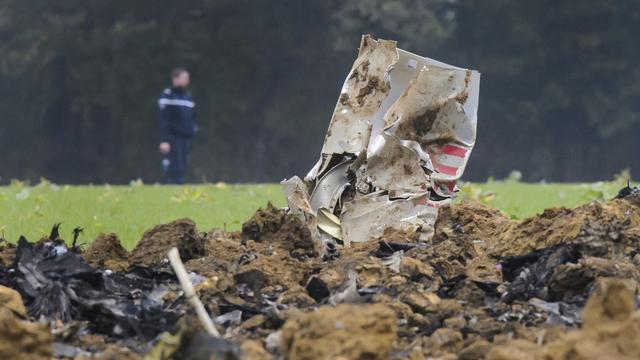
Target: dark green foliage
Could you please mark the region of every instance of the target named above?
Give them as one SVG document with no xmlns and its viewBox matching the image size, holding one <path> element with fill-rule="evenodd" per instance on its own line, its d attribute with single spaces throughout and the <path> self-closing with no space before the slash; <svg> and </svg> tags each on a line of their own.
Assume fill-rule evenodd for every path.
<svg viewBox="0 0 640 360">
<path fill-rule="evenodd" d="M 402 48 L 458 65 L 475 68 L 483 72 L 479 124 L 479 141 L 468 170 L 468 180 L 505 175 L 513 168 L 522 170 L 527 180 L 590 180 L 606 178 L 624 167 L 640 168 L 638 137 L 640 43 L 635 38 L 640 32 L 640 6 L 632 0 L 539 1 L 475 0 L 359 0 L 343 1 L 193 0 L 187 1 L 153 0 L 0 0 L 0 182 L 7 182 L 11 178 L 36 179 L 43 175 L 57 182 L 126 182 L 138 176 L 149 182 L 159 179 L 160 165 L 157 153 L 156 98 L 167 83 L 169 70 L 178 65 L 191 69 L 201 133 L 194 146 L 191 181 L 274 181 L 306 170 L 315 162 L 342 82 L 352 62 L 361 32 L 398 40 Z"/>
</svg>

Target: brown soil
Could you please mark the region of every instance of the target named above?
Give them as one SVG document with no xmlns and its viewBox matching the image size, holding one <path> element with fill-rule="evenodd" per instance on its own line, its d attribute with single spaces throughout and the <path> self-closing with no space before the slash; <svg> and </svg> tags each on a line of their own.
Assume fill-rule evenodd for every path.
<svg viewBox="0 0 640 360">
<path fill-rule="evenodd" d="M 52 340 L 48 325 L 46 324 L 24 321 L 20 319 L 9 310 L 4 308 L 0 308 L 0 358 L 5 359 L 22 359 L 26 360 L 51 359 L 53 354 L 52 349 Z"/>
<path fill-rule="evenodd" d="M 101 234 L 93 241 L 88 249 L 82 253 L 83 257 L 93 266 L 99 268 L 107 268 L 112 270 L 121 271 L 126 270 L 129 264 L 127 260 L 128 256 L 127 252 L 121 244 L 116 234 L 111 233 L 109 234 Z"/>
<path fill-rule="evenodd" d="M 616 253 L 626 246 L 637 243 L 640 239 L 640 197 L 633 196 L 626 199 L 615 200 L 605 203 L 594 202 L 580 206 L 574 209 L 560 208 L 548 209 L 538 216 L 520 221 L 512 221 L 499 228 L 499 235 L 488 247 L 488 251 L 491 255 L 500 256 L 520 255 L 535 250 L 563 243 L 579 243 L 588 246 L 593 254 L 598 256 Z"/>
<path fill-rule="evenodd" d="M 243 224 L 242 228 L 242 232 L 245 239 L 249 239 L 264 243 L 276 243 L 294 255 L 312 257 L 317 256 L 318 253 L 310 232 L 303 222 L 296 216 L 290 213 L 286 213 L 285 210 L 276 208 L 269 202 L 267 208 L 258 210 L 253 217 Z"/>
<path fill-rule="evenodd" d="M 204 256 L 204 242 L 201 236 L 197 232 L 195 223 L 189 219 L 179 219 L 167 224 L 161 224 L 145 232 L 142 238 L 130 255 L 130 262 L 137 264 L 143 264 L 148 266 L 160 264 L 166 257 L 167 252 L 173 247 L 177 247 L 183 260 Z"/>
<path fill-rule="evenodd" d="M 21 316 L 26 316 L 27 311 L 23 303 L 21 295 L 17 291 L 7 287 L 0 285 L 0 308 L 10 310 L 15 314 Z"/>
<path fill-rule="evenodd" d="M 351 359 L 387 359 L 393 343 L 396 337 L 397 329 L 395 313 L 389 308 L 379 304 L 373 305 L 341 305 L 334 308 L 328 307 L 323 307 L 315 311 L 302 315 L 290 320 L 283 326 L 282 333 L 283 352 L 289 360 L 315 359 L 334 359 L 338 358 Z"/>
</svg>

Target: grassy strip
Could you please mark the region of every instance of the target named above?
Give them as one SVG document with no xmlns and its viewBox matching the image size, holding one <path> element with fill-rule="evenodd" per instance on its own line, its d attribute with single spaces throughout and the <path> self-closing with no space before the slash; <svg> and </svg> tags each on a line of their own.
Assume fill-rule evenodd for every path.
<svg viewBox="0 0 640 360">
<path fill-rule="evenodd" d="M 285 206 L 285 200 L 279 185 L 273 184 L 239 185 L 218 184 L 183 186 L 144 185 L 135 182 L 127 186 L 60 186 L 44 181 L 34 187 L 18 182 L 0 188 L 0 236 L 15 242 L 21 234 L 32 240 L 38 239 L 49 231 L 54 222 L 63 222 L 62 236 L 69 239 L 72 228 L 79 226 L 86 229 L 80 240 L 87 242 L 104 232 L 116 232 L 127 249 L 133 248 L 143 232 L 157 224 L 183 217 L 194 219 L 202 231 L 217 227 L 232 230 L 240 229 L 241 225 L 256 209 L 271 201 L 277 206 Z M 588 184 L 533 184 L 517 182 L 494 181 L 480 184 L 464 183 L 459 199 L 469 199 L 495 206 L 515 218 L 524 218 L 549 207 L 564 206 L 572 207 L 593 200 L 599 201 L 613 197 L 621 186 L 621 182 L 604 182 Z"/>
</svg>

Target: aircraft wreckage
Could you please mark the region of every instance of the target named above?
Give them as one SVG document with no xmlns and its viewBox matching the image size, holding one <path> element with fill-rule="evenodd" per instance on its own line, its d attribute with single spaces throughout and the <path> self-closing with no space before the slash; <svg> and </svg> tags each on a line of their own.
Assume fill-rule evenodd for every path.
<svg viewBox="0 0 640 360">
<path fill-rule="evenodd" d="M 474 70 L 460 68 L 398 49 L 394 41 L 373 39 L 366 34 L 362 39 L 358 55 L 344 83 L 327 132 L 319 160 L 303 180 L 296 176 L 282 182 L 290 211 L 299 216 L 308 224 L 313 235 L 320 239 L 341 241 L 347 246 L 352 242 L 364 242 L 378 237 L 388 228 L 419 232 L 421 241 L 430 240 L 439 207 L 451 201 L 457 191 L 456 183 L 462 175 L 475 143 L 480 74 Z"/>
</svg>

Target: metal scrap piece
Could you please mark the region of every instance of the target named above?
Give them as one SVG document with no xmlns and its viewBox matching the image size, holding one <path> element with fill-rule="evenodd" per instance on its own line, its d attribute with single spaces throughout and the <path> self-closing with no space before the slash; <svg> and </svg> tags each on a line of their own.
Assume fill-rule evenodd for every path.
<svg viewBox="0 0 640 360">
<path fill-rule="evenodd" d="M 395 42 L 384 40 L 375 41 L 369 36 L 364 36 L 361 42 L 359 54 L 343 86 L 329 126 L 322 151 L 323 154 L 342 153 L 356 154 L 367 148 L 371 131 L 371 117 L 378 109 L 391 88 L 387 79 L 388 72 L 398 59 Z"/>
<path fill-rule="evenodd" d="M 290 179 L 281 181 L 281 183 L 291 212 L 296 215 L 302 220 L 306 222 L 315 221 L 315 213 L 308 201 L 308 196 L 306 187 L 300 178 L 295 176 Z"/>
<path fill-rule="evenodd" d="M 318 222 L 315 210 L 311 208 L 308 198 L 308 192 L 307 188 L 303 182 L 299 177 L 295 176 L 287 180 L 286 179 L 281 182 L 289 207 L 289 211 L 302 220 L 310 231 L 311 238 L 318 244 L 322 241 L 318 228 Z"/>
<path fill-rule="evenodd" d="M 373 140 L 368 152 L 369 164 L 367 171 L 376 186 L 390 190 L 416 192 L 424 191 L 430 180 L 456 181 L 463 172 L 470 152 L 475 142 L 475 122 L 462 106 L 468 101 L 471 72 L 426 65 L 418 73 L 397 101 L 390 106 L 383 119 L 385 125 L 381 133 Z M 426 170 L 416 173 L 421 166 Z M 429 164 L 424 160 L 429 158 Z M 443 193 L 439 195 L 450 195 Z"/>
<path fill-rule="evenodd" d="M 318 210 L 317 223 L 320 230 L 338 240 L 342 240 L 341 229 L 341 222 L 339 218 L 332 213 L 326 208 L 321 208 Z"/>
<path fill-rule="evenodd" d="M 429 177 L 421 165 L 419 155 L 412 149 L 402 144 L 396 137 L 384 133 L 378 136 L 383 140 L 378 142 L 368 158 L 367 169 L 367 173 L 373 185 L 379 188 L 388 190 L 392 192 L 394 196 L 401 196 L 418 193 L 425 193 L 428 189 Z"/>
<path fill-rule="evenodd" d="M 332 168 L 327 172 L 317 181 L 316 185 L 311 194 L 309 201 L 311 209 L 317 211 L 321 208 L 325 208 L 333 211 L 344 190 L 350 185 L 348 173 L 351 162 L 349 161 L 345 161 Z"/>
<path fill-rule="evenodd" d="M 402 199 L 395 199 L 391 200 L 385 192 L 381 191 L 367 195 L 349 202 L 345 202 L 341 218 L 342 237 L 346 246 L 351 242 L 363 242 L 372 240 L 382 235 L 385 229 L 392 227 L 397 229 L 418 231 L 424 229 L 428 233 L 433 232 L 432 228 L 436 221 L 437 209 L 429 203 L 426 195 Z"/>
<path fill-rule="evenodd" d="M 480 74 L 476 71 L 456 67 L 395 48 L 395 42 L 363 36 L 358 56 L 344 84 L 329 126 L 319 161 L 305 177 L 308 191 L 299 191 L 293 199 L 290 190 L 285 189 L 292 211 L 299 211 L 300 203 L 307 199 L 309 210 L 303 212 L 308 220 L 312 214 L 315 221 L 308 221 L 320 234 L 342 240 L 347 247 L 350 242 L 369 241 L 381 235 L 386 228 L 420 231 L 420 240 L 427 241 L 432 237 L 438 207 L 449 202 L 455 195 L 457 182 L 464 170 L 475 141 Z"/>
</svg>

